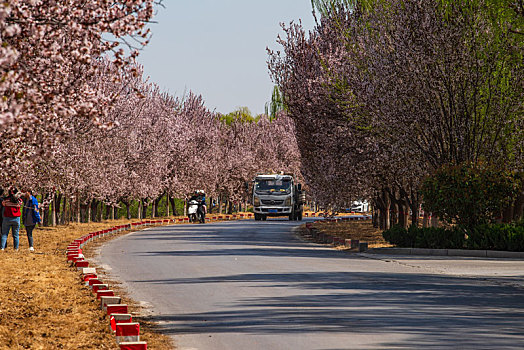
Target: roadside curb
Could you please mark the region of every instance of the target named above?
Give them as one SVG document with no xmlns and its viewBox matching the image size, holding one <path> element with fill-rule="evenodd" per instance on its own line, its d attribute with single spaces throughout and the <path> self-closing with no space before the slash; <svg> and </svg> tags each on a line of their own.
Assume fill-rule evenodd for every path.
<svg viewBox="0 0 524 350">
<path fill-rule="evenodd" d="M 89 262 L 85 258 L 83 254 L 83 249 L 87 244 L 100 238 L 122 232 L 130 233 L 142 230 L 149 226 L 155 226 L 172 225 L 181 223 L 185 224 L 190 222 L 188 218 L 179 218 L 175 219 L 151 220 L 145 220 L 124 225 L 115 226 L 108 229 L 90 233 L 74 240 L 67 246 L 66 257 L 71 267 L 81 272 L 80 281 L 91 289 L 94 298 L 99 302 L 100 308 L 108 316 L 110 330 L 114 335 L 120 350 L 147 350 L 147 342 L 140 341 L 140 324 L 133 321 L 127 305 L 123 304 L 121 296 L 116 296 L 108 284 L 103 283 L 96 272 L 96 268 L 90 267 Z M 206 217 L 206 222 L 224 220 L 232 221 L 252 218 L 254 216 L 251 212 L 247 214 L 217 215 Z"/>
<path fill-rule="evenodd" d="M 320 220 L 312 223 L 306 223 L 305 227 L 314 242 L 316 243 L 333 245 L 335 247 L 343 247 L 350 251 L 380 255 L 403 255 L 426 256 L 439 256 L 462 257 L 492 258 L 511 259 L 524 259 L 524 252 L 497 251 L 487 250 L 446 249 L 412 248 L 372 248 L 368 249 L 368 243 L 357 240 L 349 239 L 343 239 L 332 235 L 321 233 L 317 228 L 313 227 L 313 223 L 326 222 L 334 222 L 354 220 L 370 220 L 372 216 L 364 216 L 361 218 L 355 219 L 354 217 L 348 218 L 340 218 Z"/>
<path fill-rule="evenodd" d="M 465 257 L 474 257 L 497 258 L 520 259 L 524 259 L 524 252 L 495 251 L 487 250 L 473 250 L 451 249 L 436 249 L 414 248 L 373 248 L 366 251 L 366 253 L 388 255 L 408 255 L 431 256 L 442 256 Z"/>
</svg>

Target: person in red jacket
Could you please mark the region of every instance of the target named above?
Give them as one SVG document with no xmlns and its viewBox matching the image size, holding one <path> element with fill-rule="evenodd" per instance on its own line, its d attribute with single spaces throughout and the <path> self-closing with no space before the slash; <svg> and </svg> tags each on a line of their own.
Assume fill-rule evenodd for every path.
<svg viewBox="0 0 524 350">
<path fill-rule="evenodd" d="M 8 197 L 2 201 L 3 211 L 2 215 L 3 215 L 2 229 L 1 242 L 0 242 L 2 252 L 7 246 L 7 238 L 10 230 L 12 231 L 14 246 L 15 251 L 17 251 L 19 246 L 19 240 L 20 220 L 21 212 L 22 200 L 17 189 L 15 188 L 10 188 Z"/>
</svg>

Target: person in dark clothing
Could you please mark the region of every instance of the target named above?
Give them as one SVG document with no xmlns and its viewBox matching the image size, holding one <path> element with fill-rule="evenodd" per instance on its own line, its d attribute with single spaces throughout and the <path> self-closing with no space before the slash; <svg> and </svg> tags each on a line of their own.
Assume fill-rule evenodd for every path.
<svg viewBox="0 0 524 350">
<path fill-rule="evenodd" d="M 26 229 L 27 236 L 29 245 L 29 250 L 34 251 L 33 243 L 33 238 L 32 234 L 35 227 L 40 221 L 40 216 L 38 210 L 38 203 L 37 199 L 33 195 L 31 190 L 27 190 L 24 196 L 25 202 L 23 212 L 23 223 Z"/>
<path fill-rule="evenodd" d="M 0 187 L 0 237 L 2 232 L 1 226 L 2 228 L 3 216 L 3 207 L 2 202 L 4 199 L 4 192 L 3 188 Z"/>
<path fill-rule="evenodd" d="M 189 201 L 195 200 L 198 201 L 199 199 L 199 195 L 198 191 L 195 191 L 193 195 L 190 197 Z"/>
<path fill-rule="evenodd" d="M 198 190 L 194 192 L 195 193 L 191 197 L 188 203 L 193 200 L 197 201 L 199 203 L 198 207 L 197 216 L 199 220 L 201 223 L 205 223 L 206 205 L 205 199 L 206 200 L 204 191 L 202 190 Z"/>
<path fill-rule="evenodd" d="M 207 211 L 206 200 L 205 192 L 202 190 L 200 190 L 199 193 L 199 203 L 200 201 L 199 210 L 199 215 L 201 223 L 205 223 L 205 216 Z"/>
</svg>

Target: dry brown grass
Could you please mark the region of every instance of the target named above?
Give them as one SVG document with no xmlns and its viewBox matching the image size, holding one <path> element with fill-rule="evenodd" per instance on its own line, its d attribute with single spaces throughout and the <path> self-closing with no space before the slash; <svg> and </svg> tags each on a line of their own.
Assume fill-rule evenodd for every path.
<svg viewBox="0 0 524 350">
<path fill-rule="evenodd" d="M 74 239 L 87 233 L 130 222 L 125 220 L 88 224 L 74 224 L 52 228 L 36 228 L 33 234 L 35 241 L 35 253 L 29 253 L 26 232 L 20 231 L 20 251 L 13 252 L 11 234 L 8 240 L 8 248 L 0 254 L 0 349 L 118 349 L 115 339 L 109 330 L 109 322 L 107 316 L 98 308 L 98 304 L 88 288 L 81 283 L 80 274 L 66 262 L 65 253 L 67 245 Z M 146 320 L 137 319 L 141 324 L 141 339 L 148 341 L 148 349 L 174 349 L 169 337 L 159 334 L 155 326 Z M 133 305 L 130 300 L 124 300 Z"/>
<path fill-rule="evenodd" d="M 342 238 L 359 240 L 363 242 L 368 242 L 369 248 L 388 247 L 392 246 L 384 240 L 381 230 L 373 227 L 372 223 L 369 219 L 365 221 L 358 221 L 332 222 L 318 222 L 313 225 L 321 232 L 325 234 L 330 234 Z"/>
</svg>

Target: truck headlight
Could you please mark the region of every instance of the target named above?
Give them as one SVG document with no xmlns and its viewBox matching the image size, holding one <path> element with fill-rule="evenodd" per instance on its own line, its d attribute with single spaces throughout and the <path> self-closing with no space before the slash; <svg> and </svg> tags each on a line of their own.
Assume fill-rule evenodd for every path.
<svg viewBox="0 0 524 350">
<path fill-rule="evenodd" d="M 289 206 L 293 205 L 291 203 L 291 197 L 287 197 L 285 201 L 285 206 Z"/>
<path fill-rule="evenodd" d="M 260 206 L 260 201 L 259 197 L 255 197 L 254 200 L 254 206 L 256 207 Z"/>
</svg>

